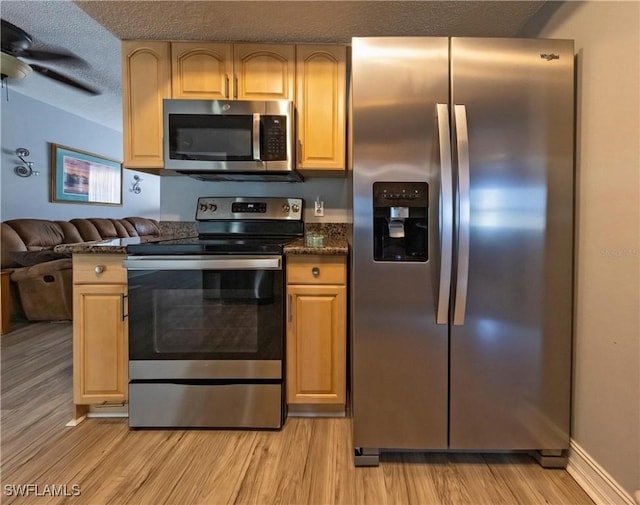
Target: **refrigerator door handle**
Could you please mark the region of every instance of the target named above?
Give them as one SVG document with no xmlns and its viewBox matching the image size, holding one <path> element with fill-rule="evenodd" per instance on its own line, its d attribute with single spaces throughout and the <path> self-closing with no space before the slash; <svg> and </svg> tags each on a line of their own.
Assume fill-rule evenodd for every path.
<svg viewBox="0 0 640 505">
<path fill-rule="evenodd" d="M 458 238 L 455 299 L 454 304 L 453 325 L 464 325 L 467 299 L 469 265 L 470 247 L 470 173 L 468 130 L 466 106 L 462 105 L 454 105 L 454 111 L 456 131 L 456 141 L 458 164 Z"/>
<path fill-rule="evenodd" d="M 452 165 L 449 114 L 448 104 L 440 104 L 436 105 L 437 126 L 438 130 L 441 178 L 440 239 L 440 273 L 439 288 L 436 312 L 436 324 L 448 324 L 448 317 L 451 280 L 453 241 L 453 198 Z"/>
</svg>

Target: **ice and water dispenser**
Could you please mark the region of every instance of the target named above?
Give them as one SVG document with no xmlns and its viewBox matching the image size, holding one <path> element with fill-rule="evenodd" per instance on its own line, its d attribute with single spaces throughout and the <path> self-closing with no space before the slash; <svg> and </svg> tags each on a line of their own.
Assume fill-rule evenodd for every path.
<svg viewBox="0 0 640 505">
<path fill-rule="evenodd" d="M 428 258 L 428 184 L 417 182 L 377 182 L 373 184 L 374 252 L 374 260 L 379 261 L 425 262 Z"/>
</svg>

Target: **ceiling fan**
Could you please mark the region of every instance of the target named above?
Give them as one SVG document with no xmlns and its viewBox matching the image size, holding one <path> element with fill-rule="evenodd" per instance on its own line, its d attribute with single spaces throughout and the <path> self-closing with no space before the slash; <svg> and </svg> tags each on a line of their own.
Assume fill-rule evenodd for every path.
<svg viewBox="0 0 640 505">
<path fill-rule="evenodd" d="M 30 64 L 23 62 L 20 58 L 39 61 L 50 61 L 61 60 L 82 62 L 82 59 L 70 53 L 32 49 L 33 39 L 27 32 L 2 18 L 1 23 L 1 48 L 0 73 L 3 81 L 7 78 L 19 79 L 25 77 L 33 71 L 61 83 L 93 95 L 99 95 L 100 91 L 76 80 L 39 64 Z"/>
</svg>

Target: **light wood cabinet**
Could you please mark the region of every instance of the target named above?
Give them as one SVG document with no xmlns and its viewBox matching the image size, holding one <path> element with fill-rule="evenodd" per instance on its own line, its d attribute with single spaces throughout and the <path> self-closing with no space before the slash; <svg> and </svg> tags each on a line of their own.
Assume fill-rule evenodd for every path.
<svg viewBox="0 0 640 505">
<path fill-rule="evenodd" d="M 122 41 L 124 167 L 165 175 L 173 172 L 163 170 L 163 98 L 208 99 L 269 100 L 283 99 L 292 100 L 296 103 L 298 144 L 297 163 L 298 169 L 309 174 L 341 175 L 346 172 L 346 87 L 347 47 L 338 45 L 312 45 L 147 41 Z"/>
<path fill-rule="evenodd" d="M 325 412 L 344 413 L 346 398 L 346 258 L 342 256 L 293 256 L 287 259 L 287 399 L 291 412 L 295 413 L 301 407 L 309 407 L 305 412 Z M 330 411 L 325 407 L 334 407 Z"/>
<path fill-rule="evenodd" d="M 255 44 L 228 44 L 208 42 L 171 42 L 172 92 L 173 98 L 233 99 L 246 100 L 265 100 L 286 99 L 293 100 L 295 89 L 295 45 Z"/>
<path fill-rule="evenodd" d="M 169 42 L 135 41 L 122 41 L 123 112 L 124 166 L 128 168 L 163 168 L 163 98 L 171 98 L 171 63 Z"/>
<path fill-rule="evenodd" d="M 128 378 L 128 340 L 126 271 L 121 265 L 125 255 L 112 255 L 87 254 L 73 256 L 74 281 L 73 292 L 73 369 L 74 401 L 76 405 L 111 403 L 123 403 L 127 400 Z"/>
<path fill-rule="evenodd" d="M 298 117 L 298 137 L 299 141 L 298 166 L 299 170 L 345 171 L 346 163 L 345 147 L 346 139 L 346 47 L 340 46 L 297 45 L 296 62 L 296 105 Z"/>
<path fill-rule="evenodd" d="M 257 44 L 234 44 L 234 98 L 242 100 L 293 100 L 295 91 L 294 83 L 295 77 L 295 45 Z"/>
<path fill-rule="evenodd" d="M 232 44 L 207 42 L 173 42 L 171 46 L 172 98 L 212 99 L 226 99 L 230 97 L 230 80 L 233 74 Z"/>
</svg>

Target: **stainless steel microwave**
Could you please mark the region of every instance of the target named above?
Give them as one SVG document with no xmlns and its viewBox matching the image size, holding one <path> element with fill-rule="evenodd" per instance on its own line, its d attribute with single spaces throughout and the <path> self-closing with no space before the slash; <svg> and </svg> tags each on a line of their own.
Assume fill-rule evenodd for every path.
<svg viewBox="0 0 640 505">
<path fill-rule="evenodd" d="M 207 180 L 303 180 L 295 169 L 294 104 L 287 100 L 258 101 L 165 99 L 164 103 L 164 168 Z"/>
</svg>

